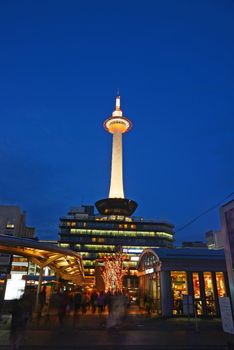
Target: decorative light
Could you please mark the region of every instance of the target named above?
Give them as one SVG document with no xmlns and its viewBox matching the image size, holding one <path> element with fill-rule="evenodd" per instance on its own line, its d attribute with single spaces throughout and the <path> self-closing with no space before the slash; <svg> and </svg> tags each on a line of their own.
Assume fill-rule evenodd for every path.
<svg viewBox="0 0 234 350">
<path fill-rule="evenodd" d="M 123 287 L 123 278 L 127 273 L 128 267 L 124 268 L 123 267 L 123 261 L 125 260 L 125 256 L 121 253 L 115 253 L 117 254 L 106 256 L 104 256 L 101 260 L 103 261 L 103 265 L 101 275 L 103 279 L 105 286 L 105 293 L 109 290 L 116 291 L 121 291 L 122 293 Z"/>
</svg>

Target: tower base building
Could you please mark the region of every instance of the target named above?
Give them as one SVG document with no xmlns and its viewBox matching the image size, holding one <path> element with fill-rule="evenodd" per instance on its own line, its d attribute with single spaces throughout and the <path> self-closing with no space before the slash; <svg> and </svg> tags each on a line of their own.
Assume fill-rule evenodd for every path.
<svg viewBox="0 0 234 350">
<path fill-rule="evenodd" d="M 79 208 L 72 208 L 68 213 L 68 215 L 60 218 L 60 246 L 72 249 L 78 252 L 82 255 L 85 271 L 86 283 L 91 287 L 97 287 L 101 285 L 99 280 L 101 275 L 98 272 L 98 261 L 107 255 L 122 251 L 124 258 L 124 266 L 127 270 L 124 283 L 125 287 L 133 291 L 138 288 L 137 265 L 140 255 L 144 249 L 161 247 L 170 248 L 174 248 L 174 240 L 173 225 L 169 223 L 150 220 L 146 220 L 140 217 L 131 217 L 116 215 L 106 216 L 94 213 L 94 206 L 83 206 Z"/>
</svg>

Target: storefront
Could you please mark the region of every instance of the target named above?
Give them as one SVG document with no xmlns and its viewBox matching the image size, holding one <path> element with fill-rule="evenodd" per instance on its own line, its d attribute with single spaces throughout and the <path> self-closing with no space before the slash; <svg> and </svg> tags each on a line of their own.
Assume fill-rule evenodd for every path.
<svg viewBox="0 0 234 350">
<path fill-rule="evenodd" d="M 157 248 L 155 249 L 148 249 L 144 250 L 140 257 L 138 265 L 139 287 L 139 294 L 140 306 L 144 307 L 145 301 L 148 297 L 152 302 L 152 311 L 156 314 L 162 316 L 179 316 L 185 314 L 185 302 L 189 303 L 189 312 L 194 315 L 195 309 L 198 316 L 218 316 L 220 315 L 218 298 L 229 295 L 225 259 L 223 250 L 213 250 L 194 248 L 169 249 Z"/>
</svg>

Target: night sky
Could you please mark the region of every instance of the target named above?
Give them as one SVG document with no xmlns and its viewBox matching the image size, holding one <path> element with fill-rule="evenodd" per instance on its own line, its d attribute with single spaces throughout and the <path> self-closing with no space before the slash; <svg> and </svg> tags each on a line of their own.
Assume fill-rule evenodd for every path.
<svg viewBox="0 0 234 350">
<path fill-rule="evenodd" d="M 176 229 L 217 203 L 234 191 L 234 117 L 233 113 L 234 77 L 234 2 L 230 0 L 173 0 L 78 1 L 0 1 L 0 117 L 1 123 L 0 152 L 0 205 L 18 205 L 27 212 L 27 224 L 36 227 L 39 238 L 58 238 L 59 217 L 65 215 L 70 207 L 82 204 L 93 204 L 96 200 L 107 197 L 109 189 L 112 138 L 103 128 L 103 121 L 113 112 L 116 93 L 120 88 L 121 106 L 125 114 L 133 123 L 132 131 L 124 136 L 124 177 L 126 197 L 136 200 L 139 204 L 136 215 L 151 219 L 164 219 L 175 224 Z M 184 240 L 203 240 L 205 232 L 210 229 L 220 229 L 218 208 L 175 235 L 178 244 Z"/>
</svg>

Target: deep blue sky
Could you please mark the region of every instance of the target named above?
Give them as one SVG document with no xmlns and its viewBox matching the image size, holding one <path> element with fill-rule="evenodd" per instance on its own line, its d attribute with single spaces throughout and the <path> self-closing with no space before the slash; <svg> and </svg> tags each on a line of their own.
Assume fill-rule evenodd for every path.
<svg viewBox="0 0 234 350">
<path fill-rule="evenodd" d="M 27 223 L 36 227 L 40 238 L 57 238 L 59 217 L 66 214 L 69 207 L 92 203 L 108 195 L 110 173 L 111 137 L 102 127 L 104 119 L 113 111 L 116 88 L 120 89 L 123 110 L 133 123 L 132 131 L 124 136 L 124 171 L 126 196 L 140 203 L 136 215 L 171 221 L 177 228 L 219 201 L 234 190 L 234 118 L 233 114 L 234 76 L 234 2 L 229 0 L 139 1 L 135 0 L 115 1 L 2 1 L 0 5 L 0 117 L 1 123 L 0 152 L 0 204 L 16 204 L 27 211 Z M 205 231 L 219 228 L 219 213 L 218 208 L 175 236 L 178 241 L 203 239 Z"/>
</svg>

